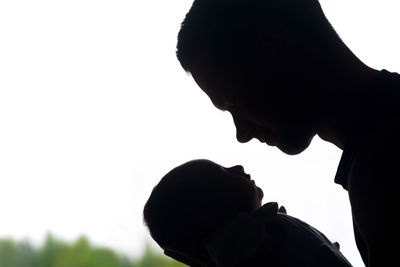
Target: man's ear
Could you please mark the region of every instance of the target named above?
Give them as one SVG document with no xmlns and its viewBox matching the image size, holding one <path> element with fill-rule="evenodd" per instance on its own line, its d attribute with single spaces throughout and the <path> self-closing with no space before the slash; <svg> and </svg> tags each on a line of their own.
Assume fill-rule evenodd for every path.
<svg viewBox="0 0 400 267">
<path fill-rule="evenodd" d="M 172 250 L 168 249 L 164 249 L 164 253 L 165 255 L 174 259 L 189 266 L 194 267 L 202 267 L 202 265 L 196 261 L 187 256 L 182 254 L 179 252 Z"/>
<path fill-rule="evenodd" d="M 269 58 L 275 56 L 282 56 L 287 54 L 288 49 L 290 49 L 297 44 L 298 41 L 293 32 L 288 29 L 285 25 L 277 21 L 271 20 L 267 20 L 269 21 L 265 21 L 261 27 L 259 34 L 259 38 L 262 51 L 264 51 Z"/>
</svg>

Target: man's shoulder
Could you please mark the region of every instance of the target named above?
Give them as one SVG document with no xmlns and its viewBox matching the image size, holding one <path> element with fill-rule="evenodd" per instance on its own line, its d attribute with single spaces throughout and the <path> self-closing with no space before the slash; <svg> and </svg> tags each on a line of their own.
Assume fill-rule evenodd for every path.
<svg viewBox="0 0 400 267">
<path fill-rule="evenodd" d="M 400 147 L 400 74 L 382 69 L 374 79 L 370 87 L 364 94 L 360 96 L 361 100 L 357 107 L 358 109 L 355 113 L 355 118 L 350 128 L 350 132 L 347 147 L 351 147 L 351 154 L 358 159 L 368 160 L 373 159 L 378 160 Z"/>
<path fill-rule="evenodd" d="M 384 69 L 382 69 L 375 78 L 373 82 L 373 86 L 378 89 L 398 88 L 399 88 L 400 84 L 400 74 L 399 74 L 395 72 L 390 72 Z M 392 93 L 396 93 L 395 91 Z"/>
<path fill-rule="evenodd" d="M 400 74 L 388 71 L 383 68 L 374 79 L 370 87 L 362 98 L 365 97 L 365 100 L 358 113 L 359 120 L 354 123 L 356 127 L 351 142 L 357 143 L 356 148 L 357 152 L 355 156 L 359 165 L 365 161 L 377 163 L 388 158 L 400 157 L 397 153 L 400 149 Z M 373 168 L 374 163 L 372 166 L 364 166 Z"/>
<path fill-rule="evenodd" d="M 378 122 L 377 124 L 371 126 L 366 135 L 363 142 L 360 144 L 357 156 L 358 161 L 367 161 L 370 163 L 376 162 L 377 163 L 382 161 L 382 160 L 386 161 L 400 158 L 400 115 L 399 117 L 390 119 L 385 121 Z"/>
</svg>

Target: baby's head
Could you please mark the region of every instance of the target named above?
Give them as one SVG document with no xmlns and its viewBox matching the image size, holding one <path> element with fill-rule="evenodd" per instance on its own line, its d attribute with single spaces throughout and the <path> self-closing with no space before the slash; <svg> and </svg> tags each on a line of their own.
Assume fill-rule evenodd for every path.
<svg viewBox="0 0 400 267">
<path fill-rule="evenodd" d="M 206 262 L 208 256 L 203 246 L 203 242 L 206 238 L 240 213 L 252 212 L 260 207 L 263 194 L 261 189 L 257 187 L 248 174 L 245 173 L 242 166 L 237 166 L 226 168 L 208 160 L 193 160 L 175 168 L 165 175 L 154 188 L 144 208 L 144 219 L 154 240 L 163 248 L 167 255 L 173 254 L 186 255 L 198 262 Z"/>
</svg>

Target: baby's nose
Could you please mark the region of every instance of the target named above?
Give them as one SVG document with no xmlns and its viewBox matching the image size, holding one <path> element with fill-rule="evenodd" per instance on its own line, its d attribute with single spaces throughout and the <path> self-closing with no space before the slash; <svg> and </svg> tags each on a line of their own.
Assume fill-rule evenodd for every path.
<svg viewBox="0 0 400 267">
<path fill-rule="evenodd" d="M 234 166 L 230 168 L 233 172 L 240 173 L 244 173 L 244 169 L 243 166 L 239 165 L 235 165 L 237 166 Z"/>
</svg>

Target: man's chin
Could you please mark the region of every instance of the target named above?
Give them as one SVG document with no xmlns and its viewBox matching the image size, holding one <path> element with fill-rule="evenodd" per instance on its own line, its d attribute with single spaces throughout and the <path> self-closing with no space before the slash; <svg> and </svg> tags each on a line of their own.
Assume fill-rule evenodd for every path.
<svg viewBox="0 0 400 267">
<path fill-rule="evenodd" d="M 299 142 L 289 142 L 283 143 L 276 145 L 278 148 L 279 149 L 286 154 L 291 155 L 297 155 L 301 153 L 308 148 L 312 140 L 312 137 L 308 139 L 305 138 L 302 142 L 297 141 Z"/>
<path fill-rule="evenodd" d="M 291 155 L 297 155 L 303 152 L 307 147 L 285 147 L 277 146 L 279 149 L 280 150 L 286 154 Z"/>
</svg>

